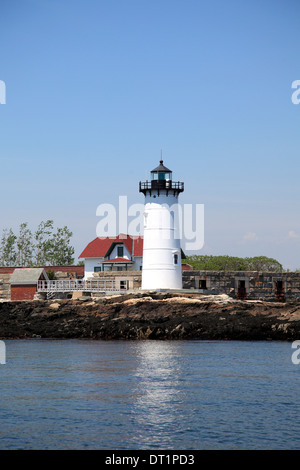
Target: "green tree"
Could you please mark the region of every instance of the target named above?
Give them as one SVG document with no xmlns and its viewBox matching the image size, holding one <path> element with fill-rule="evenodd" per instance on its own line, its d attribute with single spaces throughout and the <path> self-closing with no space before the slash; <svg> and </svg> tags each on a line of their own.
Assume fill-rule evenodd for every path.
<svg viewBox="0 0 300 470">
<path fill-rule="evenodd" d="M 17 252 L 17 259 L 16 264 L 19 266 L 31 266 L 33 263 L 32 257 L 33 255 L 33 250 L 32 233 L 28 227 L 28 223 L 21 223 L 19 230 L 19 234 L 16 240 Z"/>
<path fill-rule="evenodd" d="M 39 225 L 36 231 L 34 236 L 35 240 L 35 249 L 34 247 L 35 254 L 35 258 L 34 262 L 36 266 L 43 266 L 48 264 L 51 256 L 52 250 L 52 244 L 51 240 L 53 228 L 53 220 L 47 220 L 46 222 L 42 221 Z"/>
<path fill-rule="evenodd" d="M 227 271 L 263 271 L 278 272 L 282 271 L 282 266 L 279 262 L 272 258 L 261 256 L 250 258 L 242 258 L 225 255 L 221 256 L 205 255 L 191 255 L 193 256 L 188 256 L 184 262 L 188 263 L 196 270 L 204 270 Z"/>
<path fill-rule="evenodd" d="M 0 266 L 33 266 L 66 265 L 74 263 L 74 248 L 70 245 L 70 240 L 73 234 L 67 227 L 59 228 L 54 234 L 54 224 L 52 220 L 48 220 L 40 223 L 35 233 L 33 235 L 26 222 L 20 225 L 18 237 L 13 233 L 12 229 L 4 229 L 0 243 Z"/>
<path fill-rule="evenodd" d="M 272 258 L 269 258 L 265 256 L 255 256 L 257 257 L 247 258 L 248 264 L 248 269 L 253 271 L 278 272 L 282 272 L 283 268 L 281 264 L 276 260 Z"/>
<path fill-rule="evenodd" d="M 188 256 L 185 261 L 190 264 L 196 269 L 205 270 L 221 270 L 225 271 L 232 270 L 237 271 L 246 269 L 246 263 L 244 259 L 236 257 L 232 257 L 224 255 L 225 256 L 201 255 L 195 255 L 191 256 Z"/>
<path fill-rule="evenodd" d="M 48 279 L 51 280 L 55 280 L 56 278 L 55 271 L 53 270 L 48 270 L 47 273 Z"/>
<path fill-rule="evenodd" d="M 56 229 L 57 231 L 53 236 L 51 240 L 51 251 L 50 260 L 52 265 L 68 265 L 74 263 L 74 257 L 73 259 L 74 252 L 74 248 L 70 244 L 70 239 L 73 235 L 66 225 L 65 227 Z"/>
<path fill-rule="evenodd" d="M 17 236 L 13 233 L 12 229 L 4 229 L 3 232 L 1 240 L 0 251 L 0 257 L 1 263 L 0 261 L 1 266 L 15 266 L 16 264 L 17 256 L 16 249 L 16 245 L 15 247 Z"/>
</svg>

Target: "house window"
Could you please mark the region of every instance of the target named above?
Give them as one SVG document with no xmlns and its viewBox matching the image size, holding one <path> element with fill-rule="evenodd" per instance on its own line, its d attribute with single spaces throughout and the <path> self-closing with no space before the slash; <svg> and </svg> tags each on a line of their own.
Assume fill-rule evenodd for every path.
<svg viewBox="0 0 300 470">
<path fill-rule="evenodd" d="M 96 266 L 98 267 L 94 267 L 94 272 L 101 272 L 101 266 Z"/>
<path fill-rule="evenodd" d="M 206 280 L 199 280 L 199 289 L 207 289 L 207 287 Z"/>
<path fill-rule="evenodd" d="M 174 258 L 174 264 L 177 265 L 178 263 L 178 254 L 175 253 L 173 256 L 174 256 L 173 260 Z"/>
<path fill-rule="evenodd" d="M 124 247 L 122 246 L 118 246 L 117 249 L 117 256 L 122 258 L 124 254 Z"/>
<path fill-rule="evenodd" d="M 120 290 L 127 290 L 128 288 L 128 280 L 121 280 L 120 283 Z"/>
</svg>

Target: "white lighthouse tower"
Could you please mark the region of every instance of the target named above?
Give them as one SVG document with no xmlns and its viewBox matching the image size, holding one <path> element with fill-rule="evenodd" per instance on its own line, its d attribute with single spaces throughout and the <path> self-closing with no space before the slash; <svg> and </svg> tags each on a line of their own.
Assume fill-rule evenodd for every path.
<svg viewBox="0 0 300 470">
<path fill-rule="evenodd" d="M 142 273 L 142 289 L 150 290 L 165 289 L 182 289 L 181 253 L 180 238 L 179 234 L 178 199 L 179 193 L 184 191 L 184 182 L 172 182 L 172 171 L 165 167 L 161 159 L 159 166 L 151 171 L 151 181 L 139 182 L 139 191 L 145 195 L 144 225 L 143 260 Z"/>
</svg>

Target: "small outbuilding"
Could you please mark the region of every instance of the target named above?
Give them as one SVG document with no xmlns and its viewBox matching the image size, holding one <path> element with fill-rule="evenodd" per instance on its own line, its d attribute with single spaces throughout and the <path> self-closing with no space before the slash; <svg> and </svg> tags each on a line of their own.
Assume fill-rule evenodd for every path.
<svg viewBox="0 0 300 470">
<path fill-rule="evenodd" d="M 36 294 L 38 286 L 38 282 L 42 280 L 48 280 L 48 277 L 44 268 L 16 268 L 10 278 L 11 296 L 11 300 L 33 300 L 35 294 Z"/>
</svg>

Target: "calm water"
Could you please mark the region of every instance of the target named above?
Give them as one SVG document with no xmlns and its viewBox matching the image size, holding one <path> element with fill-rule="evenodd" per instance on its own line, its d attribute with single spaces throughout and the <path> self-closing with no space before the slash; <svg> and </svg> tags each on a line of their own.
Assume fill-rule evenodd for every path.
<svg viewBox="0 0 300 470">
<path fill-rule="evenodd" d="M 300 449 L 300 366 L 291 362 L 291 343 L 277 342 L 169 341 L 143 341 L 139 342 L 74 340 L 6 340 L 6 365 L 0 365 L 0 449 L 175 449 Z"/>
</svg>

